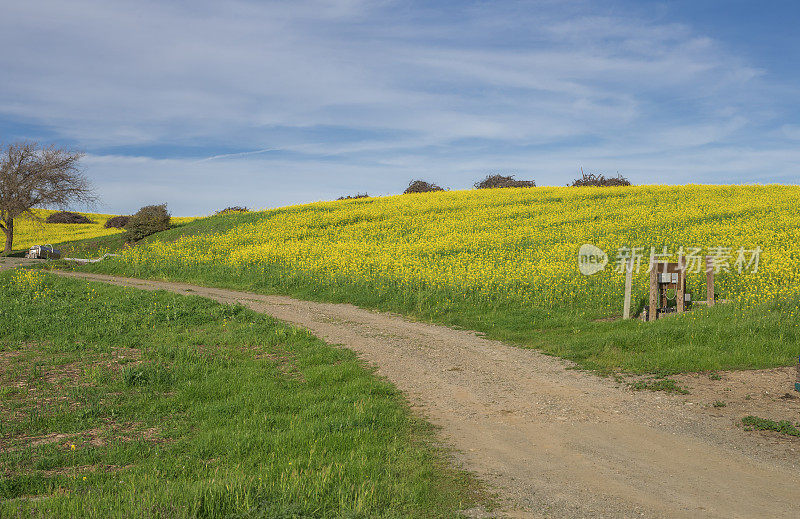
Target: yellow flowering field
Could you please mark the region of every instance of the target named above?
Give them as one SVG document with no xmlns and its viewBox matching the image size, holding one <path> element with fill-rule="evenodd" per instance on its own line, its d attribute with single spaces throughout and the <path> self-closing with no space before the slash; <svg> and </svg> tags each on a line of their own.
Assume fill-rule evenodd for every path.
<svg viewBox="0 0 800 519">
<path fill-rule="evenodd" d="M 32 245 L 54 244 L 63 242 L 110 235 L 121 232 L 121 230 L 113 228 L 109 229 L 104 228 L 105 222 L 114 215 L 105 214 L 83 213 L 94 223 L 88 224 L 50 224 L 44 223 L 43 219 L 55 211 L 47 210 L 36 210 L 37 215 L 43 220 L 41 221 L 22 217 L 15 220 L 15 224 L 13 246 L 14 250 L 28 249 Z M 0 247 L 5 246 L 5 236 L 0 233 Z"/>
<path fill-rule="evenodd" d="M 646 292 L 650 252 L 666 253 L 673 259 L 680 249 L 697 256 L 712 253 L 718 258 L 717 290 L 721 297 L 743 302 L 784 299 L 799 294 L 800 278 L 797 268 L 800 252 L 800 189 L 796 186 L 687 186 L 614 188 L 544 188 L 458 191 L 308 204 L 247 215 L 247 219 L 227 232 L 189 236 L 167 243 L 159 241 L 126 251 L 120 261 L 128 270 L 158 272 L 175 278 L 177 273 L 226 268 L 233 273 L 269 277 L 279 270 L 288 284 L 304 278 L 306 284 L 371 287 L 375 292 L 437 290 L 451 299 L 467 298 L 485 303 L 545 308 L 568 308 L 593 316 L 621 314 L 623 274 L 616 269 L 617 259 L 627 247 L 642 251 L 642 267 L 634 281 L 637 298 Z M 578 273 L 578 249 L 587 242 L 606 251 L 610 260 L 605 270 L 590 277 Z M 696 299 L 704 299 L 704 272 L 689 274 L 689 289 Z"/>
<path fill-rule="evenodd" d="M 15 228 L 13 246 L 14 250 L 23 250 L 35 245 L 53 244 L 112 235 L 122 232 L 122 229 L 112 228 L 104 228 L 106 221 L 116 215 L 108 214 L 82 213 L 94 222 L 90 224 L 66 224 L 44 223 L 44 219 L 50 214 L 57 211 L 37 209 L 35 214 L 43 220 L 39 221 L 34 219 L 21 217 L 15 220 Z M 172 218 L 173 222 L 178 223 L 194 220 L 194 217 L 186 218 Z M 5 236 L 0 232 L 0 252 L 5 244 Z"/>
</svg>

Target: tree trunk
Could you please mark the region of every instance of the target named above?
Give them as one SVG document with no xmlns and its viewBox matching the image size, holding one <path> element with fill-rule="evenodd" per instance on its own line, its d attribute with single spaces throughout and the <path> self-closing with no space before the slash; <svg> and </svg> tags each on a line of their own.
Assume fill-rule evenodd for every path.
<svg viewBox="0 0 800 519">
<path fill-rule="evenodd" d="M 13 239 L 13 219 L 3 222 L 3 230 L 5 234 L 5 243 L 4 254 L 8 254 L 12 251 Z"/>
</svg>

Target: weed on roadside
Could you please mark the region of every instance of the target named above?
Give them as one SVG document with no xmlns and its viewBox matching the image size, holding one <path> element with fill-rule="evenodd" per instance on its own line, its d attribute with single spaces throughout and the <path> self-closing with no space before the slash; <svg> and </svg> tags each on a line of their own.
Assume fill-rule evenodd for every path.
<svg viewBox="0 0 800 519">
<path fill-rule="evenodd" d="M 774 431 L 789 436 L 800 437 L 800 424 L 796 425 L 791 422 L 786 420 L 780 421 L 776 421 L 762 418 L 750 415 L 742 419 L 742 423 L 745 427 L 745 430 L 759 430 Z"/>
<path fill-rule="evenodd" d="M 638 382 L 629 383 L 628 387 L 634 391 L 640 391 L 644 390 L 653 391 L 660 391 L 677 394 L 689 394 L 689 391 L 684 388 L 677 385 L 676 381 L 669 379 L 656 379 L 658 380 L 636 381 Z"/>
</svg>

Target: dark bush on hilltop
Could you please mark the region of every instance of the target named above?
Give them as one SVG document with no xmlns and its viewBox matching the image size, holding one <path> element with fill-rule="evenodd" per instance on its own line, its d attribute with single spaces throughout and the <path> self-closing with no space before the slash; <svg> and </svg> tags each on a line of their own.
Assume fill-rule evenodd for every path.
<svg viewBox="0 0 800 519">
<path fill-rule="evenodd" d="M 250 212 L 250 208 L 239 206 L 232 206 L 218 211 L 213 214 L 218 215 L 222 215 L 236 213 L 243 213 Z"/>
<path fill-rule="evenodd" d="M 115 216 L 108 219 L 103 227 L 107 228 L 124 228 L 130 220 L 131 216 Z"/>
<path fill-rule="evenodd" d="M 535 181 L 529 180 L 516 180 L 513 175 L 511 176 L 504 176 L 496 174 L 497 175 L 490 175 L 481 181 L 475 183 L 474 186 L 477 189 L 507 188 L 536 187 Z"/>
<path fill-rule="evenodd" d="M 358 193 L 354 195 L 352 195 L 342 196 L 336 199 L 339 200 L 345 200 L 358 199 L 367 198 L 369 197 L 368 193 Z"/>
<path fill-rule="evenodd" d="M 407 188 L 403 194 L 420 193 L 442 191 L 445 189 L 435 184 L 431 183 L 421 180 L 412 180 Z"/>
<path fill-rule="evenodd" d="M 572 187 L 584 187 L 588 186 L 605 187 L 611 187 L 628 186 L 632 185 L 630 181 L 621 175 L 617 175 L 616 177 L 606 177 L 602 174 L 598 175 L 593 174 L 584 174 L 579 178 L 573 181 L 570 185 Z"/>
<path fill-rule="evenodd" d="M 84 215 L 77 213 L 66 211 L 61 211 L 50 214 L 46 219 L 46 223 L 54 223 L 77 224 L 89 224 L 94 223 L 89 218 Z"/>
<path fill-rule="evenodd" d="M 137 241 L 152 234 L 169 229 L 171 219 L 166 204 L 143 206 L 137 213 L 131 216 L 126 226 L 126 240 L 130 242 Z"/>
</svg>

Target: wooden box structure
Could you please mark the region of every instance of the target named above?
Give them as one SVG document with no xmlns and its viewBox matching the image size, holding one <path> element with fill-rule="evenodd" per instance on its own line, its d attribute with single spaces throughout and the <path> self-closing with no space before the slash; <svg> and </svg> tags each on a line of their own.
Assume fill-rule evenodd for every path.
<svg viewBox="0 0 800 519">
<path fill-rule="evenodd" d="M 652 260 L 650 274 L 649 306 L 646 320 L 651 321 L 658 319 L 659 315 L 667 312 L 668 304 L 671 299 L 676 299 L 676 312 L 684 312 L 686 307 L 686 266 L 684 257 L 680 257 L 678 262 L 665 262 Z M 668 292 L 674 289 L 674 297 L 668 297 Z"/>
<path fill-rule="evenodd" d="M 661 315 L 673 312 L 668 301 L 675 300 L 675 312 L 683 313 L 691 302 L 691 296 L 686 291 L 686 275 L 687 271 L 686 260 L 684 256 L 679 256 L 677 263 L 651 260 L 650 273 L 649 305 L 646 312 L 642 318 L 648 321 L 654 321 Z M 714 277 L 716 268 L 712 257 L 706 255 L 705 260 L 706 284 L 706 301 L 698 301 L 697 304 L 714 305 L 716 301 L 715 296 Z M 623 319 L 630 319 L 630 304 L 633 264 L 631 260 L 626 267 L 625 296 L 623 312 Z M 674 290 L 674 295 L 670 297 L 668 291 Z M 800 385 L 800 367 L 799 365 L 798 381 Z"/>
</svg>

